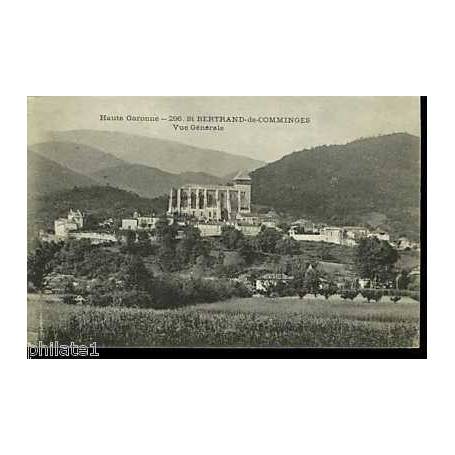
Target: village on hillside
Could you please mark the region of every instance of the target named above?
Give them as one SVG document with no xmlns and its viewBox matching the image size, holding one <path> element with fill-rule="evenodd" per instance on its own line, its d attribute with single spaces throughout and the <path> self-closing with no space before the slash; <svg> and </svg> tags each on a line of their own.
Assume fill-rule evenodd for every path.
<svg viewBox="0 0 455 455">
<path fill-rule="evenodd" d="M 364 239 L 374 239 L 386 243 L 398 252 L 420 252 L 420 244 L 404 237 L 392 238 L 388 232 L 364 226 L 333 226 L 323 223 L 317 223 L 309 219 L 291 219 L 287 216 L 283 217 L 272 209 L 265 213 L 253 213 L 251 206 L 251 180 L 247 173 L 239 172 L 230 183 L 223 185 L 203 185 L 199 184 L 187 185 L 170 191 L 167 213 L 154 213 L 142 214 L 131 208 L 132 213 L 130 217 L 121 219 L 107 218 L 91 226 L 86 226 L 86 215 L 79 209 L 70 207 L 66 217 L 55 219 L 53 232 L 40 231 L 39 238 L 45 242 L 63 242 L 75 240 L 84 240 L 93 245 L 106 245 L 135 243 L 144 247 L 144 242 L 151 246 L 160 244 L 159 224 L 166 224 L 174 230 L 176 241 L 184 241 L 189 228 L 196 230 L 201 239 L 219 239 L 227 232 L 234 230 L 245 238 L 254 239 L 266 232 L 275 232 L 275 237 L 296 246 L 297 250 L 304 245 L 311 250 L 309 244 L 345 247 L 352 250 Z M 272 270 L 265 268 L 262 274 L 253 273 L 246 277 L 253 283 L 252 292 L 267 293 L 267 290 L 290 283 L 296 278 L 286 270 L 276 267 Z M 359 288 L 372 287 L 371 277 L 357 275 L 347 272 L 342 259 L 337 262 L 324 261 L 322 257 L 317 263 L 309 264 L 310 270 L 313 266 L 322 271 L 339 271 L 334 275 L 339 279 L 335 284 L 339 287 L 345 285 L 346 278 L 356 282 Z M 415 279 L 420 273 L 420 267 L 415 265 L 406 272 Z M 322 277 L 318 286 L 322 289 L 325 281 Z M 283 257 L 290 251 L 282 251 Z M 396 281 L 388 286 L 396 286 Z M 58 282 L 54 275 L 53 281 Z"/>
</svg>

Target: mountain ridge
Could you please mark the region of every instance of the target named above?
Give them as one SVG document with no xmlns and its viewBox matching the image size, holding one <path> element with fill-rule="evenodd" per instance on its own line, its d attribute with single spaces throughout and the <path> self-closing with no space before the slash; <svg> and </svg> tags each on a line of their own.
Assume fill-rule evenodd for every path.
<svg viewBox="0 0 455 455">
<path fill-rule="evenodd" d="M 352 224 L 369 218 L 369 214 L 376 213 L 384 215 L 386 219 L 382 226 L 396 232 L 418 238 L 420 226 L 419 212 L 420 202 L 420 138 L 406 133 L 395 133 L 369 138 L 362 138 L 343 145 L 325 145 L 294 152 L 251 173 L 252 181 L 252 199 L 254 203 L 273 207 L 277 210 L 340 224 L 348 223 Z"/>
<path fill-rule="evenodd" d="M 244 156 L 217 150 L 207 149 L 186 144 L 182 142 L 115 131 L 87 130 L 79 130 L 57 131 L 52 133 L 54 142 L 68 142 L 86 145 L 110 154 L 119 159 L 135 164 L 140 164 L 160 169 L 167 172 L 178 174 L 184 172 L 202 172 L 220 177 L 241 170 L 246 170 L 250 171 L 264 165 L 265 162 Z"/>
<path fill-rule="evenodd" d="M 41 164 L 34 169 L 29 165 L 29 172 L 35 174 L 35 181 L 47 184 L 45 192 L 52 192 L 54 185 L 56 191 L 74 186 L 89 186 L 89 184 L 115 187 L 134 192 L 143 197 L 154 198 L 168 193 L 172 187 L 179 187 L 189 183 L 211 184 L 224 183 L 225 179 L 201 172 L 170 173 L 154 167 L 126 162 L 92 147 L 80 144 L 59 142 L 50 142 L 34 145 L 28 150 L 35 155 L 35 161 L 42 157 Z M 52 172 L 44 168 L 53 168 Z M 74 172 L 70 178 L 70 171 Z"/>
<path fill-rule="evenodd" d="M 163 171 L 157 168 L 136 164 L 126 163 L 121 165 L 101 170 L 91 174 L 91 177 L 97 180 L 101 184 L 107 185 L 134 192 L 143 197 L 152 198 L 169 194 L 171 188 L 176 188 L 188 183 L 211 184 L 223 183 L 225 181 L 221 178 L 200 172 L 188 172 L 179 174 L 175 174 Z"/>
</svg>

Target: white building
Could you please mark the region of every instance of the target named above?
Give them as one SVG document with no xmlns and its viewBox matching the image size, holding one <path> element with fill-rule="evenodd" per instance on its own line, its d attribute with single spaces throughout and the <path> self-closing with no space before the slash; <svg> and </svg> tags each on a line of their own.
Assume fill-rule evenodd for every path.
<svg viewBox="0 0 455 455">
<path fill-rule="evenodd" d="M 93 244 L 112 243 L 117 242 L 116 236 L 112 234 L 99 232 L 74 232 L 69 234 L 69 238 L 79 240 L 85 239 L 88 240 Z"/>
<path fill-rule="evenodd" d="M 161 218 L 157 216 L 153 215 L 141 215 L 137 212 L 134 212 L 133 217 L 129 218 L 122 219 L 122 230 L 145 230 L 150 231 L 156 228 L 156 225 Z M 174 220 L 173 218 L 168 216 L 167 221 L 169 225 L 173 224 Z"/>
<path fill-rule="evenodd" d="M 369 232 L 370 231 L 366 228 L 357 226 L 344 226 L 344 229 L 346 238 L 355 240 L 359 240 L 368 236 Z"/>
<path fill-rule="evenodd" d="M 339 245 L 343 244 L 344 235 L 344 231 L 343 228 L 337 227 L 327 227 L 321 230 L 321 234 L 323 237 L 325 242 L 339 244 Z"/>
<path fill-rule="evenodd" d="M 137 220 L 138 222 L 138 229 L 141 230 L 150 230 L 155 229 L 156 225 L 156 224 L 160 219 L 159 217 L 155 216 L 151 215 L 153 216 L 138 216 Z"/>
<path fill-rule="evenodd" d="M 328 226 L 320 228 L 314 227 L 312 231 L 308 231 L 304 229 L 299 225 L 295 225 L 293 224 L 288 232 L 289 236 L 298 241 L 321 242 L 332 243 L 352 247 L 357 245 L 357 239 L 360 238 L 351 231 L 351 235 L 348 236 L 345 228 L 339 227 L 330 227 Z"/>
<path fill-rule="evenodd" d="M 256 236 L 260 233 L 261 229 L 261 225 L 251 224 L 245 224 L 241 223 L 243 224 L 237 224 L 235 225 L 236 229 L 240 230 L 245 236 Z"/>
<path fill-rule="evenodd" d="M 56 237 L 62 239 L 68 237 L 69 233 L 77 230 L 83 227 L 84 221 L 83 214 L 78 210 L 74 211 L 70 208 L 67 218 L 59 218 L 54 221 L 54 232 Z"/>
<path fill-rule="evenodd" d="M 271 287 L 275 287 L 279 283 L 288 283 L 292 281 L 294 277 L 287 275 L 283 273 L 270 273 L 262 276 L 256 280 L 255 285 L 257 291 L 262 292 L 268 292 Z"/>
<path fill-rule="evenodd" d="M 195 224 L 195 227 L 199 229 L 200 232 L 202 237 L 220 236 L 222 231 L 222 225 L 219 223 L 197 223 L 199 224 Z"/>
<path fill-rule="evenodd" d="M 319 233 L 296 233 L 298 232 L 296 228 L 295 227 L 291 227 L 289 231 L 289 236 L 295 240 L 300 241 L 309 241 L 318 242 L 325 241 L 325 238 Z"/>
<path fill-rule="evenodd" d="M 313 222 L 309 220 L 305 219 L 299 219 L 292 223 L 291 227 L 295 228 L 298 232 L 296 233 L 319 233 L 321 226 L 317 225 Z"/>
<path fill-rule="evenodd" d="M 193 225 L 199 229 L 202 237 L 221 236 L 223 226 L 229 225 L 242 232 L 246 236 L 254 236 L 258 235 L 261 229 L 260 225 L 247 224 L 241 223 L 237 223 L 231 224 L 219 222 L 209 222 L 205 223 L 198 223 Z"/>
<path fill-rule="evenodd" d="M 75 223 L 78 227 L 78 229 L 82 228 L 84 223 L 84 218 L 82 212 L 79 210 L 74 211 L 70 208 L 69 213 L 67 218 L 68 222 Z"/>
<path fill-rule="evenodd" d="M 274 209 L 270 209 L 266 214 L 262 214 L 258 216 L 258 223 L 265 227 L 270 228 L 277 229 L 281 219 L 279 215 Z"/>
<path fill-rule="evenodd" d="M 400 250 L 413 249 L 417 249 L 419 246 L 419 244 L 417 244 L 404 237 L 402 237 L 398 239 L 397 244 L 397 249 Z"/>
<path fill-rule="evenodd" d="M 137 230 L 138 228 L 138 220 L 134 218 L 129 218 L 131 219 L 122 219 L 122 225 L 121 229 L 124 230 Z"/>
<path fill-rule="evenodd" d="M 345 246 L 353 247 L 357 245 L 357 241 L 351 238 L 344 238 L 342 244 Z"/>
<path fill-rule="evenodd" d="M 237 214 L 236 221 L 240 223 L 251 225 L 259 225 L 261 224 L 259 216 L 252 214 Z"/>
<path fill-rule="evenodd" d="M 378 231 L 376 232 L 375 232 L 368 234 L 368 237 L 374 237 L 378 239 L 378 240 L 390 242 L 390 235 L 387 233 L 383 231 Z"/>
</svg>

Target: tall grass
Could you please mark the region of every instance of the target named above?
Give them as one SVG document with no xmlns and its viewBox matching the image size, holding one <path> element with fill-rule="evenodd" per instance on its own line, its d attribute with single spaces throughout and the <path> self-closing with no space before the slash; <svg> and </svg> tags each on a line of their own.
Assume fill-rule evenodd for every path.
<svg viewBox="0 0 455 455">
<path fill-rule="evenodd" d="M 298 312 L 260 314 L 249 312 L 218 312 L 196 311 L 190 308 L 158 311 L 128 308 L 97 308 L 84 307 L 75 308 L 58 321 L 49 321 L 44 327 L 42 333 L 42 341 L 46 343 L 57 340 L 62 343 L 89 343 L 95 341 L 101 346 L 278 346 L 329 347 L 410 347 L 417 346 L 419 334 L 418 329 L 418 321 L 399 317 L 382 319 L 373 314 L 365 315 L 362 320 L 345 317 L 348 315 L 309 314 Z"/>
</svg>

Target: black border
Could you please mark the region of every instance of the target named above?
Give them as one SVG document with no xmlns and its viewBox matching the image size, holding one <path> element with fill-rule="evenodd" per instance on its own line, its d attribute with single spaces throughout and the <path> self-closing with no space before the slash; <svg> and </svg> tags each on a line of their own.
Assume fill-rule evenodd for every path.
<svg viewBox="0 0 455 455">
<path fill-rule="evenodd" d="M 303 348 L 298 347 L 268 348 L 227 348 L 221 347 L 201 348 L 183 347 L 161 348 L 121 348 L 117 347 L 97 349 L 99 356 L 89 358 L 104 359 L 142 359 L 165 358 L 173 359 L 200 358 L 279 358 L 285 359 L 310 358 L 328 359 L 343 358 L 347 359 L 372 358 L 427 359 L 427 232 L 427 181 L 426 177 L 427 163 L 427 96 L 420 96 L 421 144 L 421 225 L 420 233 L 421 239 L 421 273 L 420 326 L 420 348 Z"/>
</svg>

